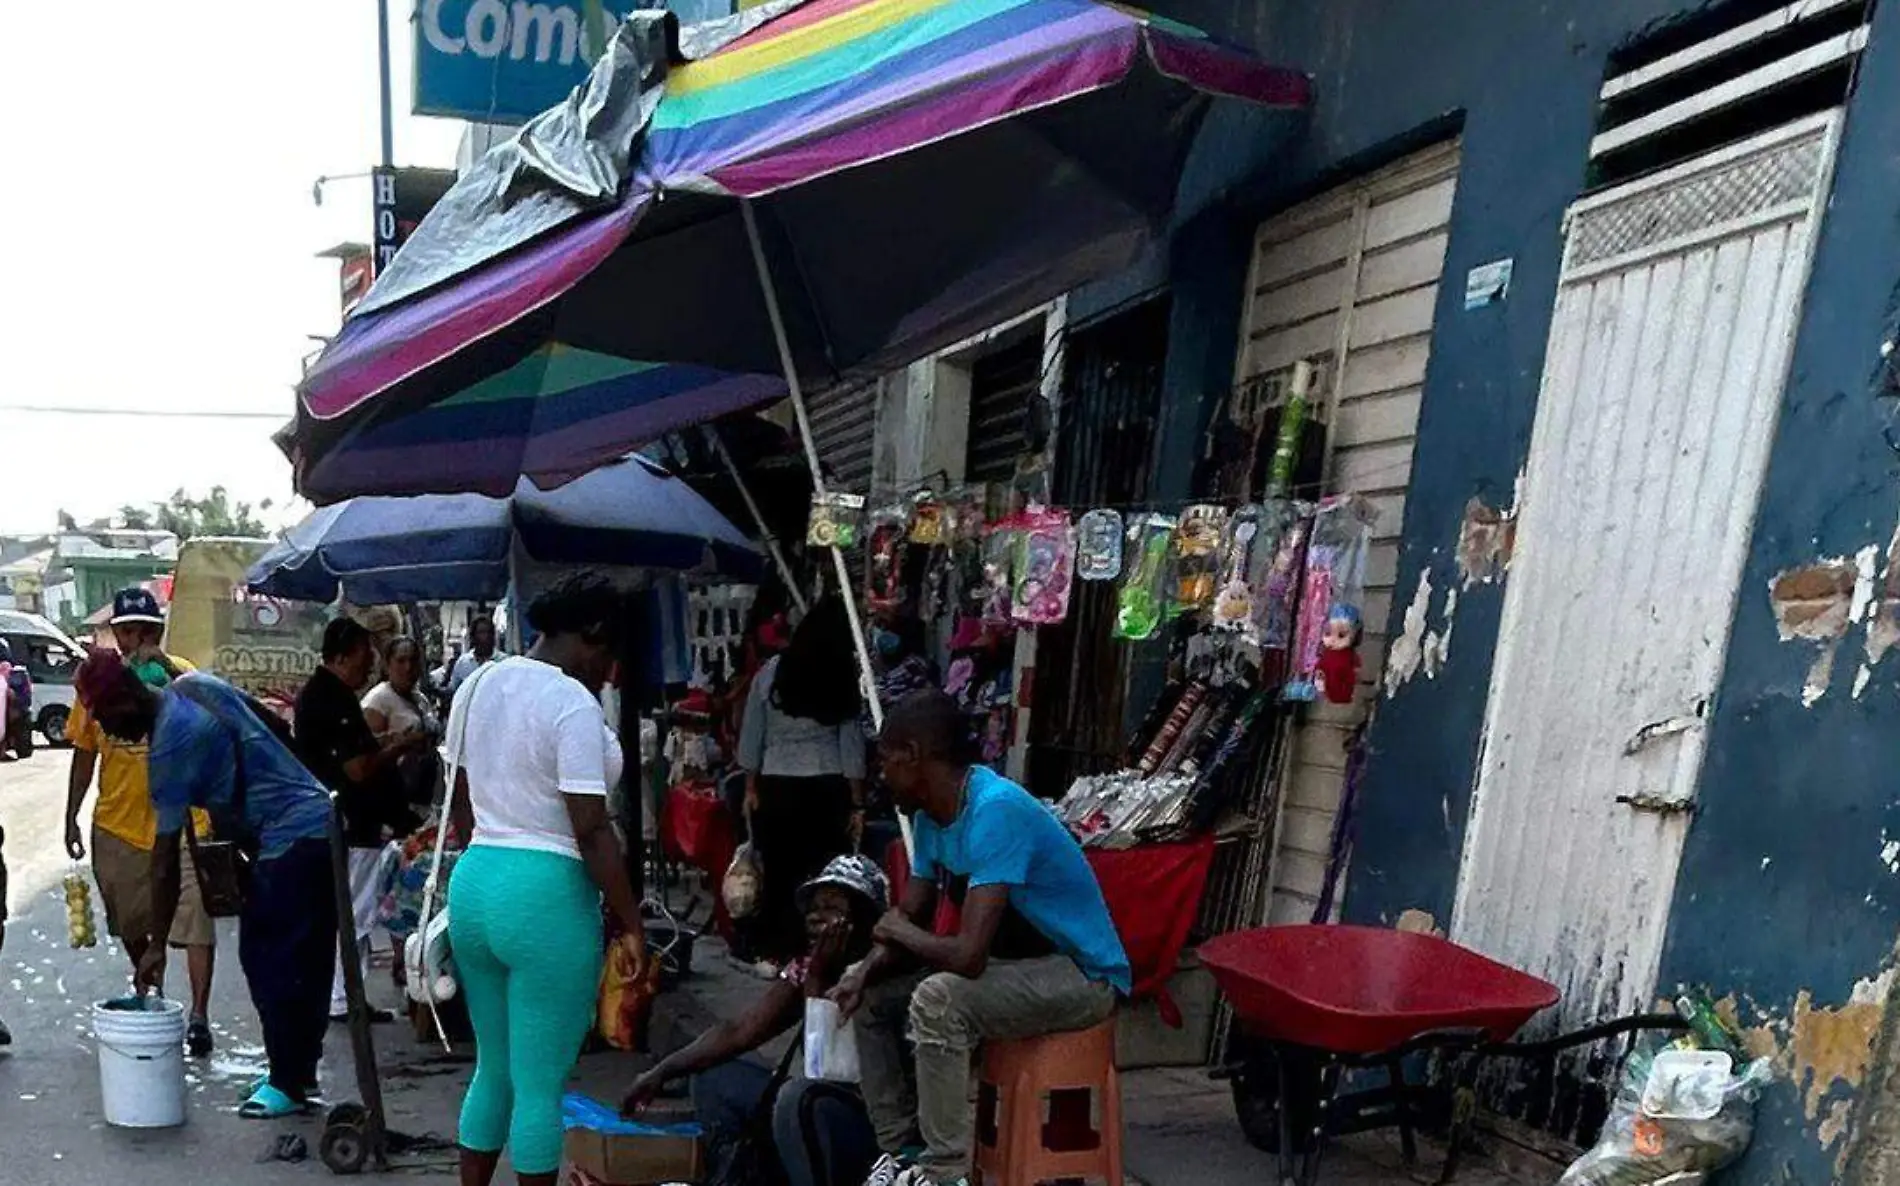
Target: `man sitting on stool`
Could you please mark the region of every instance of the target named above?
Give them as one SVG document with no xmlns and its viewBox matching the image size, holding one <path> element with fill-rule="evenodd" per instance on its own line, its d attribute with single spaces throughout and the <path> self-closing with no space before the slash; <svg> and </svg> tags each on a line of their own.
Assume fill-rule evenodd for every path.
<svg viewBox="0 0 1900 1186">
<path fill-rule="evenodd" d="M 968 726 L 956 703 L 939 690 L 915 692 L 891 708 L 878 742 L 882 772 L 898 806 L 914 819 L 913 871 L 900 905 L 876 925 L 873 951 L 843 979 L 832 995 L 846 1014 L 857 1014 L 863 1092 L 884 1154 L 866 1186 L 958 1186 L 970 1176 L 974 1119 L 970 1106 L 971 1055 L 979 1043 L 1086 1029 L 1105 1021 L 1130 987 L 1130 966 L 1093 873 L 1080 847 L 1048 808 L 1020 786 L 975 763 Z M 929 928 L 941 893 L 962 909 L 958 933 L 937 937 Z M 915 1045 L 914 1088 L 905 1046 L 906 1034 Z"/>
</svg>

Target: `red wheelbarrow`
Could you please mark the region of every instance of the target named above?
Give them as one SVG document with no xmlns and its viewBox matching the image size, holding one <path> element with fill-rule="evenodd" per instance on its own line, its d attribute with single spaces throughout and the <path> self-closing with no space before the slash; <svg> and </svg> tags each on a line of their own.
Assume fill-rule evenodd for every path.
<svg viewBox="0 0 1900 1186">
<path fill-rule="evenodd" d="M 1416 1160 L 1415 1128 L 1422 1124 L 1444 1125 L 1451 1136 L 1440 1182 L 1451 1180 L 1474 1113 L 1477 1067 L 1491 1058 L 1552 1059 L 1562 1050 L 1641 1030 L 1684 1030 L 1688 1024 L 1672 1014 L 1639 1014 L 1537 1042 L 1513 1043 L 1511 1037 L 1536 1014 L 1559 1001 L 1555 986 L 1435 936 L 1368 927 L 1315 925 L 1271 927 L 1223 935 L 1200 946 L 1199 957 L 1231 1004 L 1238 1027 L 1218 1076 L 1231 1079 L 1239 1121 L 1251 1144 L 1278 1157 L 1280 1186 L 1310 1186 L 1317 1179 L 1322 1146 L 1331 1137 L 1396 1125 L 1407 1164 Z M 1452 1071 L 1431 1085 L 1408 1082 L 1407 1062 L 1432 1053 L 1449 1057 Z M 1358 1069 L 1383 1070 L 1386 1084 L 1340 1093 L 1342 1075 Z"/>
</svg>

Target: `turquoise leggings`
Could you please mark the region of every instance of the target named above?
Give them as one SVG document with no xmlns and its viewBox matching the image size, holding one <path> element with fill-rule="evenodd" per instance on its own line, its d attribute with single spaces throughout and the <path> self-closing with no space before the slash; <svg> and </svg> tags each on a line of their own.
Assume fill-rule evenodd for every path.
<svg viewBox="0 0 1900 1186">
<path fill-rule="evenodd" d="M 506 1145 L 518 1175 L 558 1171 L 563 1141 L 561 1096 L 595 1015 L 603 946 L 600 896 L 580 861 L 550 853 L 478 846 L 470 848 L 454 868 L 449 894 L 451 947 L 476 1036 L 476 1068 L 460 1114 L 460 1145 L 478 1152 L 500 1152 Z"/>
</svg>

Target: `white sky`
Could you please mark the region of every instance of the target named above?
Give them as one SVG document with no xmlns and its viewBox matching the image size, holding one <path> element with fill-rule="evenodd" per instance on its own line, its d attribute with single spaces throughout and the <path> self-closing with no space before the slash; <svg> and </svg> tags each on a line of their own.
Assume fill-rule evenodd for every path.
<svg viewBox="0 0 1900 1186">
<path fill-rule="evenodd" d="M 267 438 L 289 413 L 301 357 L 316 347 L 305 335 L 333 333 L 339 320 L 337 264 L 311 256 L 340 241 L 370 239 L 370 192 L 365 179 L 332 182 L 319 209 L 310 195 L 317 176 L 361 172 L 377 162 L 378 142 L 375 0 L 280 4 L 227 0 L 117 9 L 111 26 L 80 17 L 69 3 L 7 3 L 7 61 L 0 80 L 6 135 L 0 151 L 0 260 L 0 532 L 50 531 L 62 507 L 83 520 L 165 497 L 179 486 L 198 492 L 221 483 L 239 500 L 275 499 L 272 526 L 289 512 L 290 468 Z M 392 0 L 396 164 L 452 166 L 461 124 L 408 116 L 411 54 L 408 0 Z M 16 405 L 270 412 L 277 420 L 155 419 L 21 412 Z"/>
</svg>

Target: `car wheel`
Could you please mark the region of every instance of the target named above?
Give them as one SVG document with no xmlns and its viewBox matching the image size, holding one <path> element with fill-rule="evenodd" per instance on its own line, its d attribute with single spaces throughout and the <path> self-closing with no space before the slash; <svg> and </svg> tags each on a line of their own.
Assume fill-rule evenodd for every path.
<svg viewBox="0 0 1900 1186">
<path fill-rule="evenodd" d="M 38 724 L 39 730 L 51 746 L 62 746 L 68 744 L 67 730 L 69 718 L 69 711 L 65 706 L 48 706 L 41 712 Z"/>
</svg>

